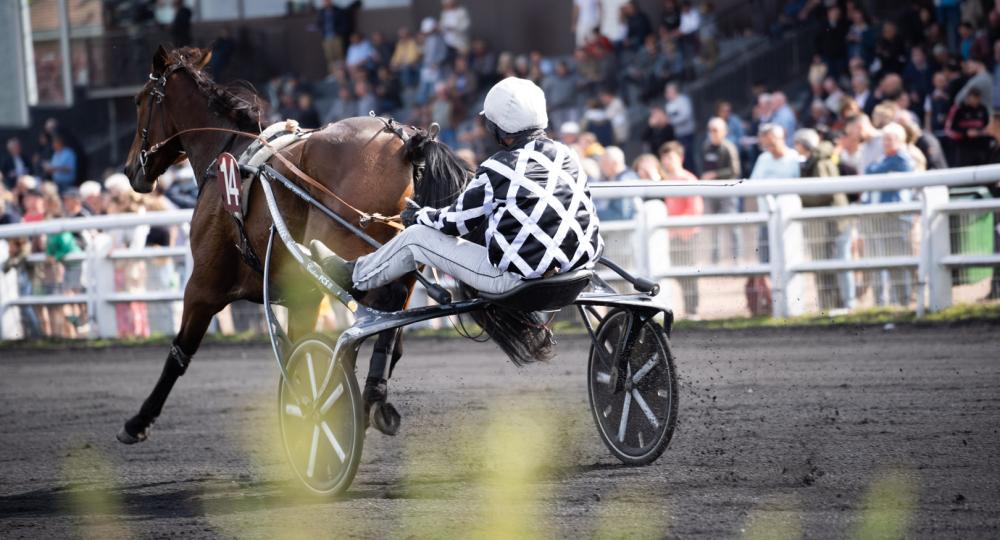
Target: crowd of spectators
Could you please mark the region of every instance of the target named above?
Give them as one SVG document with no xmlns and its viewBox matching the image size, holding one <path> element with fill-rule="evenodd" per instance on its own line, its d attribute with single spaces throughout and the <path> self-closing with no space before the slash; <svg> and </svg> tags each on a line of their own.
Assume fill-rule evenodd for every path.
<svg viewBox="0 0 1000 540">
<path fill-rule="evenodd" d="M 88 288 L 96 286 L 85 252 L 91 250 L 102 252 L 134 250 L 147 247 L 169 247 L 187 243 L 183 229 L 178 227 L 142 226 L 125 229 L 91 230 L 50 234 L 0 240 L 0 276 L 15 269 L 18 296 L 37 295 L 81 296 L 79 304 L 24 306 L 20 308 L 20 321 L 25 337 L 55 337 L 69 339 L 85 336 L 91 331 L 92 313 L 88 313 L 85 295 Z M 136 194 L 124 174 L 108 172 L 102 182 L 88 180 L 78 184 L 70 180 L 61 181 L 59 165 L 43 158 L 21 156 L 20 140 L 13 138 L 7 141 L 7 153 L 1 161 L 0 184 L 0 225 L 37 222 L 45 220 L 159 211 L 195 207 L 198 189 L 190 167 L 183 165 L 174 166 L 159 179 L 156 191 L 147 195 Z M 180 282 L 179 268 L 175 264 L 175 257 L 165 256 L 143 259 L 117 259 L 112 263 L 114 292 L 131 293 L 175 290 Z M 171 302 L 148 303 L 133 301 L 115 303 L 115 316 L 119 337 L 147 337 L 153 334 L 173 334 L 177 311 Z M 60 153 L 60 135 L 54 135 L 53 157 Z"/>
<path fill-rule="evenodd" d="M 311 29 L 320 33 L 328 76 L 311 82 L 290 74 L 273 78 L 265 87 L 273 121 L 291 117 L 307 128 L 374 111 L 417 125 L 440 124 L 442 139 L 474 166 L 495 148 L 477 114 L 484 92 L 497 81 L 510 75 L 530 79 L 546 90 L 552 134 L 576 150 L 593 182 L 612 182 L 633 179 L 685 181 L 812 177 L 909 171 L 996 162 L 998 123 L 989 121 L 1000 100 L 1000 7 L 982 0 L 908 2 L 893 19 L 877 20 L 855 0 L 787 0 L 771 31 L 775 36 L 792 28 L 815 28 L 815 55 L 803 76 L 804 92 L 754 85 L 754 104 L 744 120 L 725 100 L 710 111 L 696 111 L 683 88 L 698 74 L 719 62 L 718 21 L 712 4 L 665 0 L 657 13 L 647 13 L 629 0 L 573 0 L 573 34 L 577 46 L 571 56 L 550 59 L 537 52 L 519 55 L 493 50 L 487 42 L 470 35 L 470 15 L 459 0 L 442 0 L 440 16 L 422 20 L 417 28 L 401 27 L 394 36 L 359 32 L 355 19 L 362 3 L 326 3 L 318 10 Z M 185 173 L 168 175 L 151 198 L 136 197 L 117 176 L 81 185 L 85 156 L 77 140 L 50 120 L 27 156 L 19 139 L 9 140 L 0 167 L 5 186 L 0 193 L 0 223 L 145 209 L 193 207 L 198 195 L 194 179 Z M 895 220 L 876 231 L 835 222 L 806 240 L 813 258 L 909 255 L 913 223 Z M 87 247 L 87 234 L 37 239 L 11 243 L 9 265 L 23 264 L 26 253 L 46 253 L 49 259 L 19 277 L 22 292 L 85 290 L 67 256 Z M 755 240 L 739 227 L 726 229 L 671 228 L 670 265 L 691 267 L 710 262 L 694 255 L 707 245 L 710 261 L 769 258 L 765 230 Z M 817 274 L 821 309 L 853 308 L 860 293 L 871 284 L 877 304 L 911 302 L 911 273 L 895 269 L 866 277 L 849 272 Z M 770 202 L 766 200 L 685 197 L 664 200 L 669 215 L 741 212 Z M 77 306 L 21 310 L 37 334 L 72 336 L 73 325 L 87 319 Z M 874 204 L 911 199 L 909 191 L 879 191 L 874 184 L 871 192 L 802 198 L 805 206 Z M 166 272 L 151 278 L 138 261 L 116 270 L 116 285 L 123 290 L 169 279 Z M 121 304 L 119 326 L 126 335 L 147 335 L 150 319 L 139 305 Z M 631 219 L 643 201 L 624 199 L 597 203 L 601 219 L 607 221 Z M 151 232 L 112 239 L 121 248 L 183 242 L 182 234 Z M 771 307 L 768 280 L 753 277 L 746 285 L 749 311 L 764 314 Z M 695 279 L 679 280 L 687 316 L 698 315 L 698 284 Z M 1000 297 L 996 279 L 990 296 Z"/>
</svg>

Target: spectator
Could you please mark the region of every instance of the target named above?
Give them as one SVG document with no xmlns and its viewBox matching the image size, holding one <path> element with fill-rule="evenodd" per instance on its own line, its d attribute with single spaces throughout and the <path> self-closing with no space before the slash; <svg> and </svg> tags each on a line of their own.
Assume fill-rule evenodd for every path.
<svg viewBox="0 0 1000 540">
<path fill-rule="evenodd" d="M 954 103 L 963 103 L 966 97 L 972 89 L 977 89 L 980 96 L 980 101 L 986 108 L 989 113 L 992 114 L 992 100 L 990 99 L 994 94 L 993 80 L 991 76 L 987 71 L 984 63 L 979 60 L 974 58 L 970 58 L 964 62 L 964 72 L 968 78 L 966 82 L 955 96 Z"/>
<path fill-rule="evenodd" d="M 720 117 L 713 117 L 707 124 L 708 136 L 704 143 L 702 153 L 702 180 L 727 180 L 741 178 L 741 166 L 739 154 L 732 142 L 727 139 L 727 122 Z M 705 212 L 709 214 L 726 214 L 739 212 L 739 197 L 710 197 L 704 202 Z M 740 239 L 740 230 L 736 227 L 730 227 L 729 250 L 733 261 L 739 259 Z M 712 259 L 713 264 L 718 263 L 721 249 L 722 229 L 716 226 L 713 230 Z"/>
<path fill-rule="evenodd" d="M 699 11 L 694 7 L 690 1 L 684 0 L 681 5 L 681 10 L 679 32 L 680 33 L 679 40 L 681 51 L 684 59 L 685 71 L 689 79 L 694 77 L 694 64 L 698 51 L 699 42 L 698 38 L 701 26 L 701 17 Z"/>
<path fill-rule="evenodd" d="M 629 127 L 627 111 L 621 99 L 611 90 L 606 88 L 600 92 L 599 98 L 605 117 L 610 121 L 614 136 L 615 144 L 620 145 L 627 143 L 629 136 Z"/>
<path fill-rule="evenodd" d="M 911 51 L 910 60 L 906 66 L 902 74 L 904 86 L 909 91 L 911 103 L 917 104 L 922 107 L 927 95 L 931 93 L 933 87 L 932 83 L 933 71 L 929 63 L 924 50 L 920 47 L 914 47 Z"/>
<path fill-rule="evenodd" d="M 599 0 L 573 0 L 572 25 L 574 33 L 577 47 L 583 47 L 587 43 L 595 29 L 599 29 L 601 21 L 601 6 Z"/>
<path fill-rule="evenodd" d="M 366 71 L 370 70 L 377 56 L 377 52 L 373 45 L 363 34 L 355 32 L 350 35 L 349 42 L 345 57 L 345 63 L 350 70 L 355 70 L 362 69 Z"/>
<path fill-rule="evenodd" d="M 442 11 L 440 17 L 439 25 L 443 34 L 443 39 L 449 50 L 449 58 L 454 58 L 468 54 L 470 46 L 469 41 L 469 30 L 471 22 L 467 9 L 458 4 L 457 0 L 442 0 Z"/>
<path fill-rule="evenodd" d="M 857 141 L 858 149 L 857 169 L 862 172 L 871 164 L 879 161 L 884 157 L 884 153 L 881 133 L 872 124 L 868 116 L 862 113 L 847 119 L 845 127 L 847 134 Z"/>
<path fill-rule="evenodd" d="M 631 60 L 624 69 L 625 94 L 630 103 L 637 103 L 648 98 L 657 92 L 662 81 L 658 78 L 658 63 L 662 60 L 659 52 L 657 38 L 653 35 L 648 35 L 641 47 L 635 53 Z"/>
<path fill-rule="evenodd" d="M 898 33 L 897 26 L 892 21 L 888 21 L 883 24 L 881 36 L 876 44 L 875 55 L 878 67 L 877 72 L 881 75 L 889 73 L 901 73 L 906 62 L 905 45 L 901 37 Z"/>
<path fill-rule="evenodd" d="M 871 63 L 874 55 L 874 34 L 869 24 L 864 11 L 856 7 L 848 10 L 848 17 L 851 21 L 845 37 L 847 47 L 846 56 L 847 59 L 858 57 L 863 59 L 865 64 Z"/>
<path fill-rule="evenodd" d="M 963 22 L 959 25 L 958 32 L 960 41 L 959 50 L 961 60 L 967 60 L 972 57 L 972 50 L 975 39 L 975 30 L 970 22 Z"/>
<path fill-rule="evenodd" d="M 666 113 L 662 108 L 655 106 L 650 109 L 650 115 L 642 135 L 642 139 L 650 153 L 656 153 L 665 143 L 676 140 L 675 132 Z"/>
<path fill-rule="evenodd" d="M 183 209 L 191 209 L 195 207 L 197 203 L 199 191 L 193 172 L 189 166 L 173 168 L 174 178 L 169 187 L 165 193 L 165 197 L 178 208 Z"/>
<path fill-rule="evenodd" d="M 493 52 L 489 50 L 485 41 L 481 39 L 474 39 L 471 46 L 470 61 L 470 67 L 477 77 L 477 86 L 480 88 L 490 88 L 497 80 L 497 57 Z"/>
<path fill-rule="evenodd" d="M 291 117 L 298 121 L 301 126 L 306 129 L 317 128 L 321 126 L 319 115 L 313 104 L 312 94 L 307 93 L 298 94 L 296 101 L 296 109 Z"/>
<path fill-rule="evenodd" d="M 775 92 L 771 94 L 770 106 L 773 112 L 769 121 L 782 127 L 786 136 L 786 145 L 792 145 L 792 135 L 797 128 L 797 121 L 794 113 L 788 104 L 786 96 L 783 92 Z"/>
<path fill-rule="evenodd" d="M 664 0 L 661 15 L 660 26 L 667 38 L 674 40 L 678 38 L 680 34 L 681 12 L 678 0 Z"/>
<path fill-rule="evenodd" d="M 406 88 L 415 87 L 419 82 L 421 49 L 408 27 L 401 27 L 398 32 L 398 39 L 392 56 L 389 64 L 391 69 L 399 74 L 401 84 Z"/>
<path fill-rule="evenodd" d="M 376 84 L 374 90 L 377 101 L 377 106 L 372 108 L 383 113 L 392 113 L 402 107 L 402 90 L 400 80 L 389 67 L 384 66 L 378 67 Z"/>
<path fill-rule="evenodd" d="M 871 95 L 869 84 L 870 84 L 868 75 L 862 72 L 859 72 L 852 75 L 851 82 L 852 97 L 860 108 L 864 110 L 866 109 Z"/>
<path fill-rule="evenodd" d="M 620 13 L 620 17 L 624 22 L 626 29 L 624 44 L 625 49 L 631 51 L 639 49 L 645 42 L 648 36 L 652 35 L 652 27 L 646 14 L 638 7 L 634 1 L 627 1 L 621 6 Z"/>
<path fill-rule="evenodd" d="M 716 116 L 722 119 L 726 122 L 727 133 L 726 138 L 739 149 L 745 136 L 745 130 L 742 120 L 732 112 L 732 106 L 730 102 L 726 101 L 720 101 L 716 106 Z M 741 156 L 741 162 L 743 161 Z"/>
<path fill-rule="evenodd" d="M 666 173 L 663 168 L 658 157 L 652 153 L 644 153 L 637 157 L 633 163 L 632 168 L 640 180 L 657 181 L 663 181 L 666 177 Z"/>
<path fill-rule="evenodd" d="M 344 60 L 344 54 L 348 46 L 348 38 L 354 33 L 356 14 L 361 6 L 361 0 L 356 0 L 346 7 L 335 6 L 332 0 L 324 0 L 322 8 L 318 11 L 316 25 L 323 37 L 322 45 L 327 65 Z"/>
<path fill-rule="evenodd" d="M 798 130 L 794 136 L 795 150 L 805 158 L 800 167 L 800 177 L 805 178 L 832 177 L 839 176 L 838 166 L 833 162 L 834 146 L 826 141 L 822 141 L 818 132 L 809 128 Z M 812 260 L 830 260 L 838 258 L 838 241 L 841 235 L 839 220 L 828 219 L 808 223 L 803 227 L 805 242 Z M 853 295 L 853 287 L 849 287 L 844 279 L 838 280 L 838 274 L 831 272 L 816 272 L 815 277 L 820 309 L 827 312 L 847 303 L 841 299 L 848 295 Z M 801 195 L 802 205 L 807 208 L 837 206 L 847 206 L 847 196 L 842 193 L 817 195 Z"/>
<path fill-rule="evenodd" d="M 601 0 L 601 22 L 599 28 L 600 33 L 608 38 L 613 44 L 616 51 L 620 51 L 624 48 L 628 30 L 623 13 L 624 6 L 631 0 Z"/>
<path fill-rule="evenodd" d="M 984 163 L 989 146 L 990 138 L 986 130 L 990 116 L 988 111 L 981 99 L 981 94 L 978 88 L 973 87 L 966 93 L 963 101 L 953 107 L 946 122 L 946 132 L 956 147 L 956 161 L 958 166 L 978 165 Z"/>
<path fill-rule="evenodd" d="M 960 10 L 959 5 L 962 0 L 934 0 L 934 4 L 936 8 L 936 20 L 941 24 L 945 31 L 947 38 L 947 44 L 950 49 L 955 50 L 958 48 L 958 36 L 957 32 L 960 20 Z"/>
<path fill-rule="evenodd" d="M 843 18 L 840 8 L 835 4 L 827 9 L 825 20 L 816 37 L 816 50 L 828 66 L 830 74 L 836 78 L 845 72 L 847 68 L 848 50 L 848 36 L 849 28 L 847 23 Z"/>
<path fill-rule="evenodd" d="M 233 54 L 236 48 L 236 44 L 232 36 L 232 32 L 228 26 L 221 28 L 219 35 L 212 44 L 211 50 L 212 52 L 207 69 L 212 75 L 215 80 L 221 80 L 226 69 L 231 62 Z"/>
<path fill-rule="evenodd" d="M 359 80 L 354 83 L 355 107 L 355 112 L 350 116 L 367 116 L 372 112 L 378 110 L 376 97 L 367 81 L 363 80 Z"/>
<path fill-rule="evenodd" d="M 880 257 L 906 256 L 911 254 L 911 238 L 912 223 L 908 216 L 892 216 L 888 224 L 881 220 L 876 224 L 869 221 L 861 223 L 870 227 L 877 226 L 878 230 L 861 231 L 865 241 L 865 252 L 868 257 Z M 881 160 L 866 167 L 865 174 L 878 174 L 913 171 L 913 161 L 906 151 L 906 132 L 899 124 L 891 123 L 882 128 L 882 137 L 884 156 Z M 890 304 L 909 305 L 911 293 L 911 272 L 907 270 L 894 269 L 877 271 L 874 277 L 874 288 L 876 303 L 881 306 Z M 862 202 L 866 204 L 880 204 L 907 201 L 911 198 L 909 190 L 894 190 L 892 191 L 870 191 L 862 194 Z"/>
<path fill-rule="evenodd" d="M 702 3 L 700 7 L 701 13 L 701 25 L 698 36 L 701 56 L 701 60 L 706 69 L 713 69 L 717 62 L 719 53 L 718 34 L 719 33 L 717 15 L 716 17 L 714 3 L 707 1 Z"/>
<path fill-rule="evenodd" d="M 83 182 L 79 189 L 80 196 L 82 200 L 82 205 L 83 211 L 90 215 L 102 215 L 104 212 L 104 203 L 101 184 L 92 180 Z"/>
<path fill-rule="evenodd" d="M 910 114 L 898 114 L 895 121 L 900 124 L 906 131 L 908 140 L 925 159 L 925 166 L 927 170 L 934 169 L 944 169 L 948 167 L 947 161 L 942 148 L 940 141 L 932 134 L 920 129 L 919 125 Z"/>
<path fill-rule="evenodd" d="M 351 88 L 346 86 L 338 90 L 338 95 L 327 112 L 323 122 L 331 123 L 357 115 L 357 105 Z"/>
<path fill-rule="evenodd" d="M 50 162 L 53 153 L 51 141 L 51 136 L 45 131 L 38 133 L 37 145 L 32 155 L 32 169 L 39 177 L 51 179 L 51 175 L 45 171 L 45 164 Z"/>
<path fill-rule="evenodd" d="M 77 174 L 77 159 L 75 151 L 66 145 L 62 135 L 55 135 L 52 140 L 53 153 L 50 162 L 43 164 L 44 170 L 50 175 L 61 191 L 65 190 L 74 185 Z"/>
<path fill-rule="evenodd" d="M 581 157 L 583 156 L 582 148 L 578 146 L 581 131 L 578 123 L 574 122 L 565 122 L 560 125 L 558 136 L 559 141 L 571 148 Z"/>
<path fill-rule="evenodd" d="M 637 175 L 627 167 L 623 151 L 615 146 L 607 146 L 600 157 L 599 164 L 601 176 L 597 182 L 618 182 L 638 179 Z M 613 221 L 632 220 L 636 211 L 636 202 L 629 198 L 615 198 L 613 199 L 598 199 L 594 201 L 599 219 L 604 222 Z"/>
<path fill-rule="evenodd" d="M 932 79 L 932 89 L 930 94 L 925 98 L 924 107 L 924 126 L 926 130 L 938 135 L 944 134 L 944 132 L 951 106 L 951 98 L 947 92 L 948 81 L 944 72 L 940 72 L 935 73 Z"/>
<path fill-rule="evenodd" d="M 431 104 L 432 116 L 432 121 L 440 124 L 440 140 L 445 143 L 451 146 L 457 144 L 453 119 L 454 115 L 453 107 L 453 103 L 449 88 L 446 83 L 439 83 L 435 90 L 435 95 Z"/>
<path fill-rule="evenodd" d="M 2 176 L 3 182 L 9 189 L 13 189 L 18 177 L 32 173 L 29 164 L 22 155 L 22 148 L 20 140 L 16 137 L 12 137 L 7 140 L 6 147 L 6 153 L 0 160 L 0 176 Z"/>
<path fill-rule="evenodd" d="M 671 228 L 669 232 L 670 246 L 670 266 L 675 267 L 696 267 L 695 244 L 698 228 Z M 677 142 L 668 142 L 660 151 L 660 158 L 665 174 L 665 181 L 697 182 L 695 175 L 683 167 L 684 157 L 684 148 Z M 704 205 L 702 197 L 698 196 L 688 197 L 666 197 L 665 202 L 669 216 L 697 216 L 704 214 Z M 682 292 L 685 314 L 690 319 L 696 319 L 698 315 L 699 299 L 698 282 L 696 278 L 677 278 Z"/>
<path fill-rule="evenodd" d="M 447 56 L 447 46 L 438 30 L 436 20 L 428 17 L 421 22 L 421 31 L 424 37 L 423 50 L 423 57 L 420 78 L 420 85 L 417 97 L 417 104 L 426 104 L 431 96 L 437 83 L 441 80 L 442 66 Z"/>
<path fill-rule="evenodd" d="M 373 59 L 373 63 L 376 70 L 380 67 L 388 66 L 395 49 L 394 44 L 388 41 L 382 32 L 376 31 L 371 33 L 369 42 L 374 52 Z"/>
<path fill-rule="evenodd" d="M 686 169 L 692 169 L 695 128 L 695 124 L 693 107 L 690 98 L 685 94 L 681 94 L 676 83 L 668 83 L 665 88 L 665 110 L 674 129 L 677 140 L 685 149 Z"/>
<path fill-rule="evenodd" d="M 173 45 L 177 47 L 184 47 L 192 44 L 191 28 L 192 10 L 185 5 L 184 0 L 174 0 L 173 5 L 175 10 L 174 17 L 170 25 L 170 33 Z"/>
<path fill-rule="evenodd" d="M 564 61 L 558 61 L 552 74 L 545 77 L 541 86 L 545 92 L 551 126 L 561 126 L 567 122 L 574 122 L 578 120 L 577 106 L 577 93 L 578 81 L 576 76 L 570 70 L 568 64 Z"/>
</svg>

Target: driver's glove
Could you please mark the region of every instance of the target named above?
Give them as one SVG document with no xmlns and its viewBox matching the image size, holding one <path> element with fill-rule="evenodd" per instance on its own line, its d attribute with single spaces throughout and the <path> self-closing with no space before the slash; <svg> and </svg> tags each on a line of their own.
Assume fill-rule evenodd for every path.
<svg viewBox="0 0 1000 540">
<path fill-rule="evenodd" d="M 417 212 L 423 208 L 412 199 L 406 198 L 406 206 L 400 214 L 401 221 L 404 227 L 409 227 L 416 223 Z"/>
</svg>

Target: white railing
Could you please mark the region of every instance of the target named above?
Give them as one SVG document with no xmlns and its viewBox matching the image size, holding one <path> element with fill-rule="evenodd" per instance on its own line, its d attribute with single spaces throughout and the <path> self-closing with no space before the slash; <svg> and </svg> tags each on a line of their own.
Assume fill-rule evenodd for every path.
<svg viewBox="0 0 1000 540">
<path fill-rule="evenodd" d="M 948 187 L 1000 182 L 1000 164 L 921 173 L 815 179 L 685 183 L 635 182 L 591 185 L 594 198 L 640 197 L 647 200 L 633 220 L 602 223 L 602 231 L 609 240 L 608 253 L 616 260 L 615 249 L 627 269 L 661 280 L 690 278 L 770 276 L 776 317 L 803 313 L 803 277 L 809 273 L 898 270 L 916 271 L 916 304 L 919 315 L 952 305 L 952 268 L 1000 265 L 1000 253 L 953 254 L 948 216 L 1000 211 L 1000 200 L 948 201 Z M 123 302 L 174 302 L 183 298 L 183 287 L 193 266 L 188 247 L 112 250 L 108 242 L 95 242 L 83 253 L 69 257 L 83 262 L 86 292 L 80 295 L 19 296 L 14 271 L 0 277 L 0 339 L 17 335 L 16 307 L 84 303 L 95 324 L 91 325 L 91 336 L 112 337 L 117 335 L 114 305 Z M 846 220 L 882 216 L 918 222 L 919 237 L 912 254 L 855 258 L 847 256 L 806 260 L 804 224 L 826 220 Z M 670 230 L 697 228 L 766 228 L 760 239 L 770 253 L 767 261 L 739 261 L 735 264 L 670 264 Z M 0 226 L 0 244 L 6 239 L 69 231 L 125 229 L 145 225 L 188 225 L 192 211 L 162 212 L 94 217 Z M 115 291 L 113 276 L 116 259 L 153 259 L 165 257 L 185 260 L 178 290 Z M 760 197 L 761 209 L 755 212 L 693 216 L 667 216 L 660 197 L 695 196 L 708 197 Z M 917 202 L 802 209 L 800 195 L 906 189 L 918 189 Z M 7 257 L 7 249 L 0 245 L 0 263 Z M 33 254 L 35 262 L 44 257 Z M 602 270 L 604 277 L 615 277 Z"/>
</svg>

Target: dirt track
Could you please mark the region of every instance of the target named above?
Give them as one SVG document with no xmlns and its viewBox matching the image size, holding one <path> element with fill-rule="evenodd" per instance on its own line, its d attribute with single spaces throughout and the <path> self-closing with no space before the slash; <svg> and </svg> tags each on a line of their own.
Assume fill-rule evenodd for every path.
<svg viewBox="0 0 1000 540">
<path fill-rule="evenodd" d="M 840 539 L 897 525 L 909 537 L 997 538 L 1000 526 L 1000 325 L 946 328 L 771 330 L 747 332 L 678 332 L 673 339 L 682 381 L 680 418 L 672 445 L 657 463 L 647 468 L 621 468 L 599 441 L 586 405 L 585 341 L 564 339 L 556 361 L 519 370 L 504 362 L 493 346 L 454 340 L 411 340 L 393 385 L 394 401 L 405 417 L 401 434 L 393 439 L 369 431 L 362 466 L 346 499 L 329 502 L 296 495 L 292 474 L 274 446 L 276 369 L 266 347 L 205 347 L 179 384 L 149 442 L 131 448 L 117 444 L 113 435 L 154 382 L 166 350 L 119 348 L 97 351 L 0 351 L 0 538 L 85 536 L 288 537 L 457 536 L 530 533 L 554 537 L 591 537 L 597 530 L 614 534 L 718 538 L 765 532 Z M 497 417 L 514 419 L 522 431 L 497 443 Z M 537 459 L 544 463 L 516 482 L 501 473 Z"/>
</svg>

